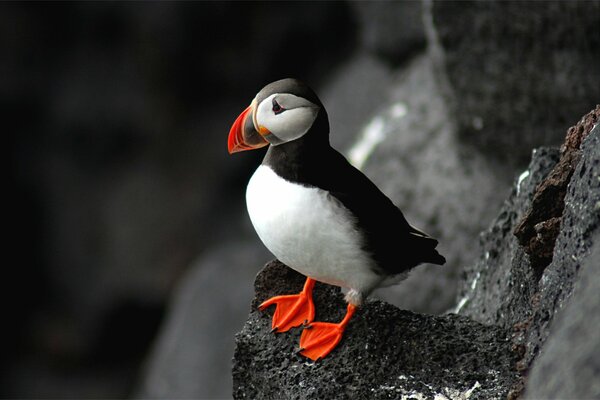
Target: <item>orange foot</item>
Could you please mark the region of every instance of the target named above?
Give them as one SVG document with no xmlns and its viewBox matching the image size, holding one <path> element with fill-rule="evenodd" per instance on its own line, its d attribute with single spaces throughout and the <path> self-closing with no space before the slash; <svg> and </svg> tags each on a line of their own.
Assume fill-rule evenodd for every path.
<svg viewBox="0 0 600 400">
<path fill-rule="evenodd" d="M 272 321 L 272 327 L 273 331 L 281 332 L 285 332 L 294 327 L 314 321 L 315 309 L 312 298 L 312 292 L 315 282 L 312 278 L 307 278 L 303 291 L 296 295 L 288 295 L 276 296 L 269 299 L 262 303 L 258 309 L 262 311 L 275 303 L 276 309 Z"/>
<path fill-rule="evenodd" d="M 356 310 L 356 305 L 348 304 L 347 312 L 343 320 L 339 323 L 335 323 L 317 322 L 309 324 L 302 333 L 300 341 L 300 354 L 315 361 L 323 358 L 329 354 L 337 345 L 341 341 L 343 333 L 349 321 Z"/>
</svg>

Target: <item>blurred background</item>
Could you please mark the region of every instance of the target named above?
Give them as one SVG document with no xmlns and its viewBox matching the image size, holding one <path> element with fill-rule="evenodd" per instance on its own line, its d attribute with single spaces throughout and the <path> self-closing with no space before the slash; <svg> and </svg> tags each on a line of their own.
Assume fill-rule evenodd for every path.
<svg viewBox="0 0 600 400">
<path fill-rule="evenodd" d="M 567 129 L 600 101 L 600 3 L 596 1 L 550 2 L 333 2 L 136 2 L 0 3 L 0 90 L 9 152 L 9 256 L 4 268 L 4 335 L 0 396 L 15 398 L 227 398 L 231 392 L 230 362 L 236 333 L 243 326 L 253 293 L 253 277 L 271 257 L 258 241 L 246 216 L 244 194 L 247 181 L 265 152 L 259 151 L 228 156 L 225 142 L 232 122 L 266 83 L 285 77 L 299 77 L 317 90 L 330 115 L 333 145 L 346 154 L 402 208 L 410 221 L 439 239 L 449 263 L 444 268 L 424 266 L 400 287 L 378 292 L 378 296 L 406 309 L 434 314 L 450 311 L 456 304 L 456 283 L 477 249 L 478 233 L 491 222 L 514 180 L 527 165 L 533 146 L 561 144 Z"/>
</svg>

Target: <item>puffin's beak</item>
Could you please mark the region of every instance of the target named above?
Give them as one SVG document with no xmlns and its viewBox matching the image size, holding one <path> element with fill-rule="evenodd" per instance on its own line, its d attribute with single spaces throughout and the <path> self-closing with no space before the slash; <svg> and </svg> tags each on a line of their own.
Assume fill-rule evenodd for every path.
<svg viewBox="0 0 600 400">
<path fill-rule="evenodd" d="M 251 105 L 244 110 L 237 118 L 231 127 L 228 138 L 228 150 L 230 154 L 242 151 L 257 149 L 265 146 L 269 144 L 267 140 L 255 129 L 253 121 L 253 114 L 255 106 L 254 100 Z"/>
</svg>

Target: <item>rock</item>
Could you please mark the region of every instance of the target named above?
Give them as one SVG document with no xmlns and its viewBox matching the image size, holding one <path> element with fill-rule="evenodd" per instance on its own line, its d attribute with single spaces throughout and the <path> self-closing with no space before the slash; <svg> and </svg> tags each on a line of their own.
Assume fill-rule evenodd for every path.
<svg viewBox="0 0 600 400">
<path fill-rule="evenodd" d="M 175 294 L 166 320 L 148 357 L 144 373 L 135 394 L 136 398 L 150 399 L 197 398 L 228 398 L 231 393 L 231 357 L 234 347 L 233 337 L 243 324 L 252 296 L 251 282 L 256 273 L 255 265 L 259 265 L 268 255 L 255 240 L 242 240 L 229 242 L 209 252 L 198 260 L 185 276 Z M 223 279 L 234 275 L 235 279 Z"/>
<path fill-rule="evenodd" d="M 552 260 L 552 255 L 556 239 L 558 235 L 563 212 L 565 205 L 564 199 L 572 174 L 580 159 L 580 146 L 590 132 L 592 128 L 600 119 L 600 104 L 595 109 L 582 118 L 577 125 L 569 129 L 564 144 L 561 149 L 561 156 L 557 164 L 545 179 L 536 189 L 530 207 L 516 227 L 514 233 L 530 258 L 532 267 L 539 276 L 545 268 Z"/>
<path fill-rule="evenodd" d="M 391 66 L 396 66 L 409 60 L 411 54 L 424 48 L 426 44 L 426 37 L 424 27 L 422 23 L 422 2 L 411 1 L 413 2 L 352 2 L 351 4 L 359 24 L 359 44 L 367 50 L 379 57 Z"/>
<path fill-rule="evenodd" d="M 382 107 L 379 102 L 372 102 L 372 98 L 383 98 L 387 102 L 389 88 L 393 83 L 394 73 L 382 61 L 365 51 L 360 51 L 355 54 L 342 65 L 336 71 L 319 91 L 319 96 L 327 110 L 330 122 L 330 141 L 333 147 L 343 152 L 348 150 L 356 141 L 361 131 L 371 118 L 379 113 Z"/>
<path fill-rule="evenodd" d="M 537 292 L 531 300 L 533 317 L 527 338 L 527 351 L 523 361 L 527 366 L 536 356 L 549 334 L 549 325 L 558 311 L 565 306 L 572 293 L 575 283 L 581 280 L 579 273 L 580 267 L 588 258 L 594 244 L 593 239 L 600 230 L 600 124 L 597 124 L 581 145 L 581 158 L 574 171 L 565 196 L 565 207 L 562 218 L 561 229 L 555 243 L 552 261 L 545 269 L 537 284 Z"/>
<path fill-rule="evenodd" d="M 544 6 L 515 3 L 496 4 L 427 2 L 423 10 L 414 9 L 409 13 L 421 14 L 426 22 L 430 51 L 427 55 L 417 54 L 403 59 L 402 69 L 391 61 L 383 47 L 402 48 L 402 43 L 392 35 L 384 40 L 387 24 L 371 17 L 376 14 L 397 15 L 402 4 L 355 4 L 352 9 L 358 14 L 360 52 L 352 57 L 325 88 L 324 100 L 332 121 L 332 142 L 343 150 L 401 208 L 411 222 L 440 240 L 440 250 L 449 261 L 443 268 L 428 266 L 415 270 L 403 285 L 378 291 L 375 295 L 400 307 L 420 312 L 443 313 L 454 306 L 461 269 L 476 257 L 479 232 L 486 229 L 509 190 L 510 183 L 519 168 L 525 167 L 531 147 L 557 143 L 571 121 L 594 104 L 599 97 L 597 86 L 588 84 L 599 80 L 595 63 L 585 61 L 593 58 L 588 45 L 595 43 L 597 34 L 584 35 L 594 27 L 595 15 L 582 18 L 581 30 L 574 28 L 572 19 L 562 19 L 563 12 L 578 14 L 587 12 L 585 4 Z M 532 225 L 532 231 L 541 238 L 533 244 L 539 247 L 540 265 L 549 261 L 560 220 L 549 218 Z M 517 16 L 518 26 L 509 18 L 498 22 L 496 12 Z M 568 51 L 553 49 L 566 37 L 571 46 Z M 532 40 L 523 38 L 537 30 L 550 33 Z M 371 38 L 379 37 L 378 47 L 370 45 Z M 550 65 L 545 54 L 552 54 L 555 64 Z M 557 25 L 567 35 L 560 36 L 554 30 Z M 559 79 L 572 73 L 578 76 L 569 80 Z M 397 22 L 399 31 L 411 25 Z M 536 101 L 551 95 L 551 103 Z M 548 107 L 553 105 L 557 111 L 548 115 Z M 434 50 L 437 45 L 442 56 L 438 56 Z M 538 10 L 542 16 L 539 20 L 536 13 L 531 10 Z M 504 38 L 505 33 L 513 35 L 512 39 Z M 498 29 L 486 31 L 490 26 Z"/>
<path fill-rule="evenodd" d="M 518 222 L 535 204 L 554 210 L 549 204 L 533 202 L 537 188 L 543 190 L 546 177 L 552 178 L 552 173 L 560 158 L 558 149 L 541 149 L 535 152 L 529 168 L 520 178 L 498 217 L 491 226 L 482 236 L 481 255 L 476 263 L 467 268 L 458 308 L 459 313 L 486 324 L 501 326 L 512 332 L 513 347 L 520 353 L 519 370 L 525 372 L 530 368 L 549 335 L 549 327 L 558 311 L 565 306 L 572 293 L 575 283 L 580 279 L 578 271 L 589 255 L 593 243 L 592 239 L 600 227 L 600 181 L 599 177 L 600 155 L 600 129 L 598 124 L 590 133 L 592 126 L 588 125 L 587 131 L 581 131 L 585 138 L 581 145 L 579 161 L 572 172 L 565 195 L 560 227 L 552 252 L 552 260 L 542 271 L 533 267 L 529 257 L 512 234 Z M 556 196 L 553 201 L 560 203 L 562 197 Z"/>
<path fill-rule="evenodd" d="M 483 323 L 501 325 L 506 319 L 506 313 L 511 315 L 510 321 L 515 322 L 524 318 L 521 312 L 528 314 L 530 307 L 528 303 L 533 295 L 536 279 L 523 248 L 519 244 L 517 239 L 513 234 L 514 228 L 530 204 L 536 187 L 543 180 L 559 160 L 559 149 L 547 148 L 540 148 L 533 151 L 532 160 L 526 171 L 522 173 L 492 224 L 480 237 L 479 255 L 476 262 L 465 266 L 456 312 L 470 317 Z"/>
<path fill-rule="evenodd" d="M 594 107 L 600 97 L 600 71 L 598 67 L 597 50 L 600 46 L 600 3 L 596 2 L 449 2 L 428 0 L 424 18 L 429 21 L 428 40 L 430 44 L 437 44 L 442 52 L 437 70 L 448 84 L 447 96 L 452 111 L 458 121 L 461 138 L 486 153 L 489 157 L 504 160 L 511 165 L 526 166 L 530 149 L 544 145 L 558 145 L 573 120 Z"/>
<path fill-rule="evenodd" d="M 256 306 L 270 296 L 297 292 L 302 288 L 304 277 L 277 261 L 272 261 L 260 272 L 255 283 L 255 297 L 250 315 L 242 331 L 236 335 L 236 346 L 233 365 L 233 397 L 258 399 L 277 398 L 295 399 L 338 398 L 365 398 L 374 399 L 407 398 L 472 399 L 504 398 L 518 376 L 514 371 L 514 357 L 506 333 L 497 327 L 482 325 L 459 315 L 427 316 L 404 311 L 379 300 L 368 301 L 353 317 L 339 346 L 322 361 L 314 363 L 297 354 L 300 329 L 281 334 L 270 333 L 271 312 L 258 312 Z M 317 283 L 313 291 L 318 321 L 337 321 L 341 319 L 345 306 L 339 288 Z"/>
<path fill-rule="evenodd" d="M 564 308 L 558 311 L 557 315 L 551 325 L 548 339 L 533 366 L 528 379 L 524 398 L 528 400 L 548 398 L 573 399 L 590 399 L 600 397 L 600 381 L 598 377 L 600 370 L 600 336 L 597 331 L 600 324 L 600 262 L 600 233 L 592 240 L 594 246 L 586 260 L 580 267 L 578 280 L 573 291 L 572 298 Z"/>
</svg>

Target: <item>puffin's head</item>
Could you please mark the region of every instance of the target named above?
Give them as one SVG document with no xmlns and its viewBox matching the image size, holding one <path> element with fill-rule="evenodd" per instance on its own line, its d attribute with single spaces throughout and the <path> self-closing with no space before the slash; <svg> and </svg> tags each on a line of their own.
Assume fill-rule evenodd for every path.
<svg viewBox="0 0 600 400">
<path fill-rule="evenodd" d="M 321 102 L 313 91 L 303 83 L 295 79 L 288 78 L 273 82 L 264 87 L 256 96 L 249 107 L 240 114 L 231 127 L 228 139 L 228 149 L 230 154 L 241 151 L 256 149 L 271 144 L 275 146 L 295 140 L 305 135 L 313 125 L 323 107 Z"/>
</svg>

